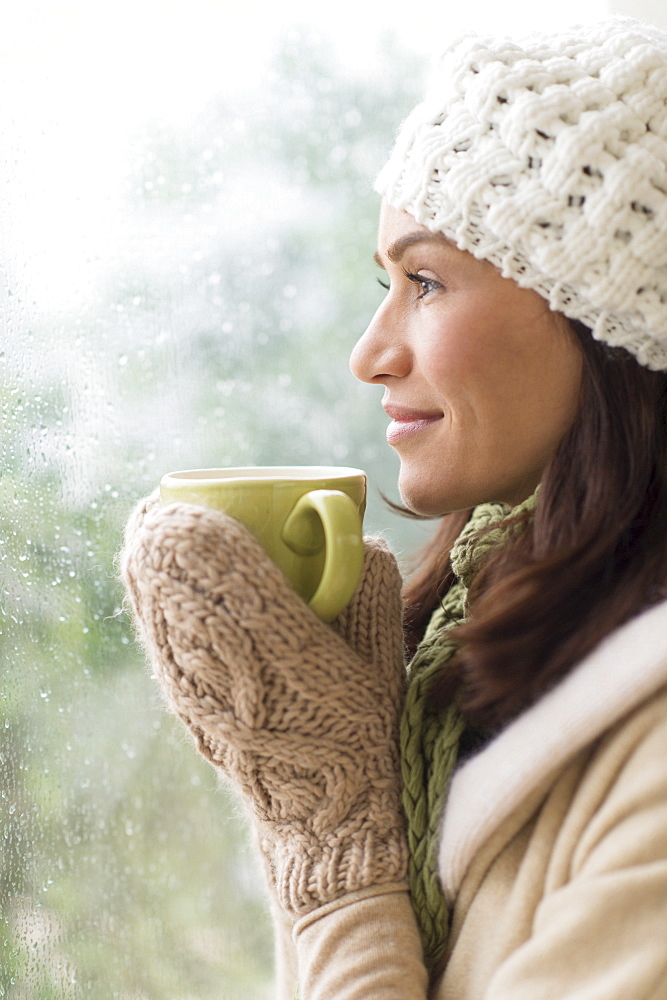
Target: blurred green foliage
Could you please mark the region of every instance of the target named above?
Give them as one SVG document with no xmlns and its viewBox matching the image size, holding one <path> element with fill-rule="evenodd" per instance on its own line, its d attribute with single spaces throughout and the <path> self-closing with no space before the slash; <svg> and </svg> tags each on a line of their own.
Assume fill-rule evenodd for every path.
<svg viewBox="0 0 667 1000">
<path fill-rule="evenodd" d="M 347 369 L 347 354 L 380 299 L 371 262 L 378 204 L 370 184 L 389 147 L 396 124 L 413 102 L 421 81 L 411 61 L 388 43 L 373 77 L 341 75 L 329 50 L 301 44 L 296 38 L 284 44 L 261 89 L 231 103 L 220 96 L 184 130 L 154 126 L 135 136 L 125 186 L 126 251 L 107 261 L 105 281 L 85 308 L 45 315 L 7 297 L 3 315 L 6 349 L 0 358 L 2 428 L 0 475 L 0 645 L 2 672 L 0 735 L 0 998 L 7 1000 L 144 1000 L 269 1000 L 271 989 L 271 933 L 259 871 L 239 808 L 160 707 L 124 613 L 114 560 L 129 507 L 170 468 L 228 464 L 325 463 L 363 465 L 374 486 L 391 492 L 395 469 L 386 456 L 377 396 L 355 387 Z M 386 515 L 374 491 L 369 509 L 369 527 L 385 527 Z M 401 523 L 392 529 L 404 544 Z"/>
</svg>

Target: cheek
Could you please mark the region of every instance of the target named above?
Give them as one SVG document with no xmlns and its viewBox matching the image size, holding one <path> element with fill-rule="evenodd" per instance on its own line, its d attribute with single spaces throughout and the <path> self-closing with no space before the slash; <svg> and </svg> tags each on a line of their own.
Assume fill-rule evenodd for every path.
<svg viewBox="0 0 667 1000">
<path fill-rule="evenodd" d="M 448 322 L 432 328 L 423 341 L 422 368 L 431 384 L 442 396 L 452 411 L 472 406 L 481 411 L 512 404 L 522 383 L 521 361 L 500 331 L 483 319 L 473 313 L 450 317 Z"/>
<path fill-rule="evenodd" d="M 498 444 L 499 450 L 509 463 L 546 464 L 576 417 L 579 402 L 581 378 L 581 356 L 577 345 L 559 329 L 550 329 L 547 336 L 541 336 L 539 331 L 520 345 L 501 357 L 495 357 L 491 365 L 492 378 L 483 384 L 484 399 L 480 404 L 488 424 L 493 423 L 491 432 Z"/>
<path fill-rule="evenodd" d="M 420 337 L 421 368 L 429 375 L 431 383 L 444 387 L 461 385 L 463 380 L 468 381 L 475 373 L 479 373 L 485 357 L 479 339 L 475 334 L 473 323 L 452 316 L 445 322 L 433 322 Z"/>
<path fill-rule="evenodd" d="M 518 316 L 511 322 L 491 316 L 488 308 L 465 310 L 449 316 L 447 321 L 431 328 L 424 340 L 423 369 L 455 423 L 480 437 L 479 444 L 497 448 L 504 454 L 512 442 L 543 440 L 547 449 L 566 432 L 577 410 L 581 374 L 581 358 L 579 349 L 568 330 L 557 324 L 552 314 Z"/>
</svg>

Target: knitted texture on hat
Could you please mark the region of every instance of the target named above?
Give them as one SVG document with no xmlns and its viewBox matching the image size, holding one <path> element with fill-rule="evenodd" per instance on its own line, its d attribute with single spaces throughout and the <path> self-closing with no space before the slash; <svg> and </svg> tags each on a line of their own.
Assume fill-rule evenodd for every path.
<svg viewBox="0 0 667 1000">
<path fill-rule="evenodd" d="M 426 98 L 405 121 L 389 161 L 377 179 L 376 188 L 394 208 L 408 211 L 419 223 L 450 238 L 458 247 L 492 263 L 507 277 L 545 297 L 551 308 L 589 326 L 598 340 L 628 349 L 642 365 L 655 369 L 667 369 L 667 33 L 629 18 L 618 17 L 549 36 L 533 34 L 521 42 L 468 35 L 455 43 L 442 56 Z"/>
<path fill-rule="evenodd" d="M 410 665 L 406 698 L 401 721 L 401 762 L 403 778 L 403 803 L 408 822 L 408 839 L 410 850 L 409 874 L 410 890 L 421 933 L 426 965 L 431 972 L 437 972 L 447 947 L 449 916 L 437 873 L 437 847 L 441 820 L 450 779 L 456 762 L 459 741 L 466 725 L 455 702 L 443 709 L 433 707 L 431 693 L 434 682 L 459 648 L 448 632 L 467 618 L 467 591 L 474 576 L 493 550 L 505 543 L 513 529 L 511 522 L 504 521 L 510 515 L 534 510 L 535 495 L 513 510 L 501 503 L 487 503 L 476 507 L 452 549 L 450 561 L 457 578 L 430 623 L 425 636 Z M 497 521 L 497 529 L 488 530 Z"/>
<path fill-rule="evenodd" d="M 142 502 L 129 521 L 120 563 L 141 636 L 170 707 L 188 727 L 201 753 L 235 785 L 255 816 L 259 843 L 272 877 L 274 892 L 285 911 L 296 918 L 353 891 L 379 885 L 407 884 L 407 842 L 401 802 L 398 728 L 405 681 L 401 622 L 400 575 L 393 557 L 380 539 L 367 544 L 362 581 L 348 610 L 331 628 L 318 620 L 244 527 L 222 513 L 186 504 L 165 506 Z"/>
</svg>

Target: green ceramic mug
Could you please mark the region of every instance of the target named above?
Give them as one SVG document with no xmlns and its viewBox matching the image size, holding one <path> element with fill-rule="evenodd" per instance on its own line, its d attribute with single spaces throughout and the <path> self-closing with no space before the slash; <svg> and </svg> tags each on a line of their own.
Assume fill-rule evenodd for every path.
<svg viewBox="0 0 667 1000">
<path fill-rule="evenodd" d="M 362 470 L 350 468 L 307 466 L 286 466 L 191 470 L 174 472 L 163 476 L 160 485 L 161 503 L 182 502 L 202 505 L 223 511 L 245 524 L 262 545 L 269 556 L 281 569 L 295 590 L 324 622 L 331 622 L 349 602 L 358 584 L 363 562 L 362 522 L 366 500 L 366 475 Z"/>
</svg>

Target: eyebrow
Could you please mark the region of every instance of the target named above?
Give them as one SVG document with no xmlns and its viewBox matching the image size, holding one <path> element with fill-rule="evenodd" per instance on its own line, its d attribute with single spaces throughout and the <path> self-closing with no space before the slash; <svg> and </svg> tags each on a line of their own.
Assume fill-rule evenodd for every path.
<svg viewBox="0 0 667 1000">
<path fill-rule="evenodd" d="M 435 242 L 453 246 L 452 241 L 443 234 L 435 232 L 418 232 L 409 233 L 399 238 L 388 247 L 386 253 L 387 258 L 393 263 L 397 263 L 408 249 L 413 245 L 425 242 Z M 385 268 L 378 250 L 374 254 L 374 260 L 380 267 Z"/>
</svg>

